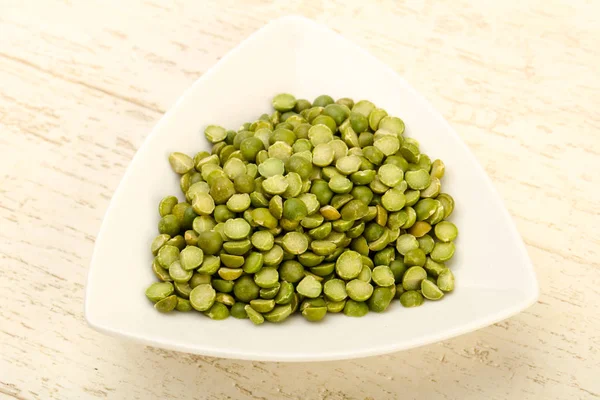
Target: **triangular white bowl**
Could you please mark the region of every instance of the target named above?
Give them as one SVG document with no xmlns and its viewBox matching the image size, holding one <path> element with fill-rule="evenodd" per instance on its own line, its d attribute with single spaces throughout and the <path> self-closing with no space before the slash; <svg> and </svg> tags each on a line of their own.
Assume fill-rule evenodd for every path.
<svg viewBox="0 0 600 400">
<path fill-rule="evenodd" d="M 136 340 L 148 345 L 212 356 L 242 359 L 278 361 L 304 361 L 355 358 L 392 352 L 442 340 L 492 324 L 515 314 L 532 304 L 538 298 L 538 287 L 532 265 L 522 241 L 507 211 L 484 171 L 452 128 L 412 87 L 388 67 L 363 50 L 327 28 L 304 18 L 286 17 L 269 23 L 233 50 L 198 80 L 160 121 L 136 154 L 110 204 L 95 245 L 86 288 L 85 315 L 90 325 L 99 331 Z M 451 218 L 460 229 L 455 257 L 450 264 L 456 276 L 456 290 L 439 302 L 426 302 L 422 307 L 405 309 L 396 300 L 384 314 L 370 313 L 361 319 L 329 314 L 321 323 L 310 323 L 297 316 L 283 323 L 255 326 L 246 320 L 213 321 L 195 312 L 159 314 L 144 296 L 144 289 L 155 280 L 151 268 L 150 244 L 157 232 L 157 205 L 162 196 L 180 193 L 178 179 L 168 166 L 167 157 L 171 151 L 186 151 L 191 154 L 209 147 L 202 133 L 204 126 L 214 123 L 233 129 L 269 110 L 271 97 L 278 92 L 290 92 L 301 98 L 313 99 L 320 94 L 370 100 L 405 121 L 407 134 L 420 142 L 422 150 L 432 157 L 444 160 L 447 172 L 443 182 L 444 190 L 455 198 L 456 208 Z"/>
</svg>

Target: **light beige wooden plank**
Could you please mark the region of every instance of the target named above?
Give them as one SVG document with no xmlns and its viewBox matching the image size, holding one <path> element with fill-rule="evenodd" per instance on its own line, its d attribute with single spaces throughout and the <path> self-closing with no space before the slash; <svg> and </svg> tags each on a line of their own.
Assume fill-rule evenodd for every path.
<svg viewBox="0 0 600 400">
<path fill-rule="evenodd" d="M 600 147 L 600 55 L 597 51 L 599 5 L 594 2 L 492 2 L 442 1 L 413 4 L 388 1 L 268 2 L 217 2 L 103 1 L 72 2 L 54 0 L 43 2 L 6 2 L 0 5 L 0 285 L 0 395 L 23 399 L 72 398 L 354 399 L 409 398 L 600 398 L 597 372 L 600 368 L 600 319 L 596 311 L 600 301 L 600 198 L 598 174 Z M 534 262 L 542 290 L 540 301 L 525 313 L 477 332 L 419 349 L 363 360 L 306 364 L 281 364 L 221 360 L 148 348 L 101 335 L 87 328 L 82 313 L 84 283 L 95 236 L 110 198 L 136 149 L 160 116 L 190 84 L 237 43 L 271 18 L 294 13 L 302 14 L 327 24 L 392 66 L 429 99 L 459 132 L 491 177 L 516 222 Z"/>
</svg>

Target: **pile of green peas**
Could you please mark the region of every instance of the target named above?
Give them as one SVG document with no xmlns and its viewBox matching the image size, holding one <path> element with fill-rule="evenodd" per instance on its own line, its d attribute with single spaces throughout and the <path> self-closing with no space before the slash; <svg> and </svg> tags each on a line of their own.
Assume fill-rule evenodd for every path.
<svg viewBox="0 0 600 400">
<path fill-rule="evenodd" d="M 457 227 L 447 220 L 454 210 L 454 198 L 440 190 L 445 167 L 441 160 L 433 161 L 419 150 L 418 141 L 404 136 L 405 122 L 366 100 L 355 102 L 347 97 L 335 101 L 328 95 L 319 96 L 312 103 L 283 92 L 272 99 L 274 112 L 244 124 L 236 131 L 213 125 L 206 127 L 205 136 L 213 144 L 211 152 L 200 151 L 193 157 L 178 151 L 169 155 L 169 164 L 180 177 L 180 186 L 186 200 L 167 195 L 159 204 L 159 235 L 152 241 L 153 271 L 159 281 L 148 286 L 146 295 L 160 312 L 196 310 L 213 319 L 248 318 L 255 324 L 283 321 L 296 311 L 309 321 L 321 321 L 329 313 L 343 313 L 357 318 L 371 311 L 384 312 L 395 298 L 405 307 L 420 306 L 426 300 L 439 300 L 454 289 L 454 275 L 445 264 L 453 257 Z"/>
</svg>

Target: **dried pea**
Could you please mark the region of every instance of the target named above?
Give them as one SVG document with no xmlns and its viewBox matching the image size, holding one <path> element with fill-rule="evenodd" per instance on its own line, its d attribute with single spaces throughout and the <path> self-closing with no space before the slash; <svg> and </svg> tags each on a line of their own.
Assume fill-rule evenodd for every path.
<svg viewBox="0 0 600 400">
<path fill-rule="evenodd" d="M 201 151 L 193 157 L 177 152 L 169 154 L 169 164 L 180 177 L 180 186 L 187 201 L 179 203 L 176 196 L 166 196 L 159 204 L 159 235 L 152 242 L 152 270 L 160 282 L 148 290 L 159 311 L 188 311 L 193 308 L 213 319 L 224 319 L 230 314 L 237 318 L 250 318 L 253 323 L 281 322 L 298 310 L 308 321 L 320 321 L 329 312 L 340 312 L 352 316 L 385 311 L 396 296 L 405 307 L 419 306 L 425 299 L 436 300 L 454 289 L 454 275 L 444 264 L 453 256 L 458 229 L 446 219 L 453 213 L 455 199 L 441 190 L 446 165 L 440 160 L 433 161 L 420 150 L 417 140 L 404 136 L 404 122 L 366 100 L 339 99 L 336 103 L 329 95 L 318 96 L 313 103 L 282 92 L 271 100 L 275 111 L 243 124 L 236 132 L 213 124 L 205 128 L 205 137 L 213 144 L 211 152 Z"/>
</svg>

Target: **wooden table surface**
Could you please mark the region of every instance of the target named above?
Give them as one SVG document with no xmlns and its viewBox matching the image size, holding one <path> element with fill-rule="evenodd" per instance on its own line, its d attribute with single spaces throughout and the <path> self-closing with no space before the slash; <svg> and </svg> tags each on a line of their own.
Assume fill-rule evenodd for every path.
<svg viewBox="0 0 600 400">
<path fill-rule="evenodd" d="M 413 2 L 344 0 L 326 1 L 141 1 L 0 0 L 0 398 L 19 399 L 182 399 L 186 398 L 235 399 L 506 399 L 600 399 L 600 86 L 600 3 L 596 1 L 437 1 Z M 517 224 L 535 266 L 542 293 L 537 304 L 511 319 L 451 340 L 395 354 L 350 361 L 293 364 L 223 360 L 149 348 L 99 334 L 88 327 L 83 316 L 84 284 L 95 238 L 113 192 L 135 152 L 161 116 L 193 81 L 244 38 L 273 18 L 298 13 L 326 24 L 365 48 L 401 74 L 446 117 L 488 172 Z"/>
</svg>

